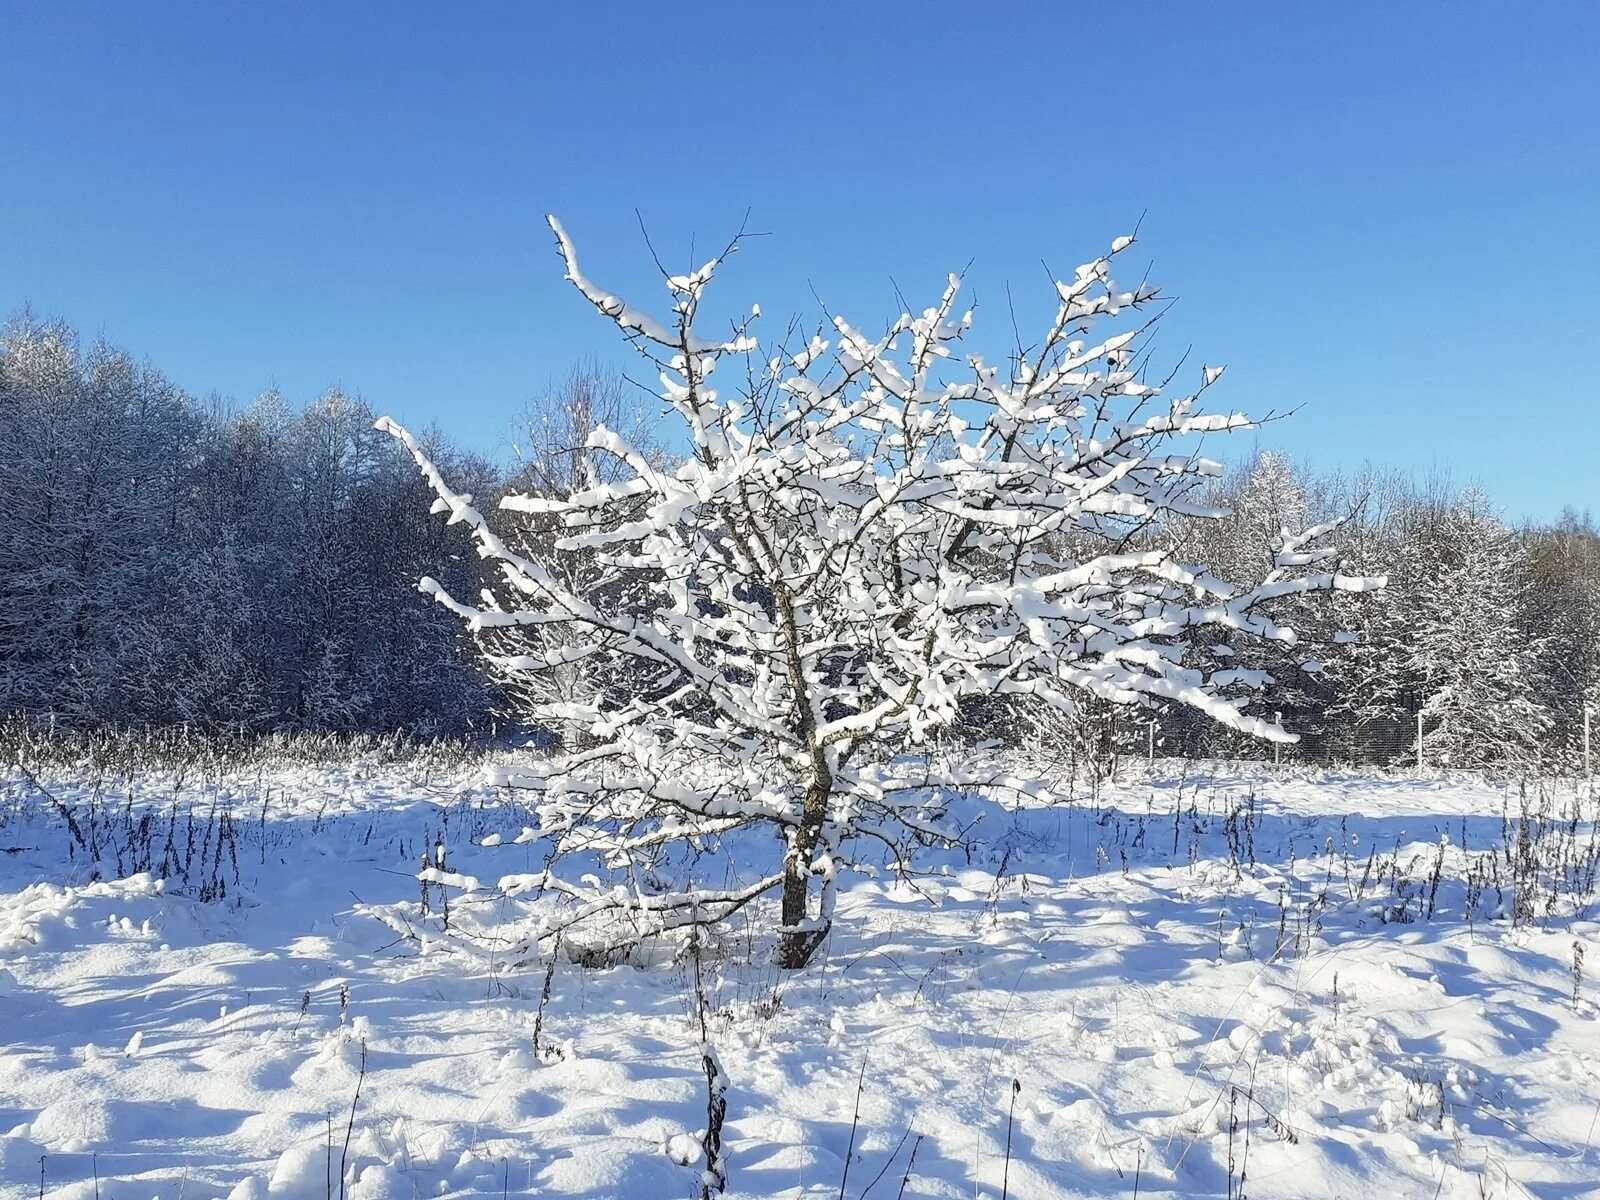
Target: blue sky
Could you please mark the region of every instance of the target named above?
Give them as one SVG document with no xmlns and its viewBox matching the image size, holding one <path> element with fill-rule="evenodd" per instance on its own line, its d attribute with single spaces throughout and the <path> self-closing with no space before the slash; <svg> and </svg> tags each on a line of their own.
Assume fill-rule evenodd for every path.
<svg viewBox="0 0 1600 1200">
<path fill-rule="evenodd" d="M 815 5 L 14 4 L 0 5 L 0 312 L 31 306 L 146 356 L 189 390 L 246 400 L 273 384 L 300 402 L 337 383 L 411 424 L 436 421 L 460 442 L 496 453 L 521 405 L 585 355 L 626 364 L 608 328 L 562 282 L 542 213 L 559 212 L 599 282 L 648 300 L 665 295 L 640 243 L 635 208 L 672 266 L 729 234 L 746 210 L 765 232 L 718 281 L 730 307 L 758 300 L 769 317 L 811 308 L 810 287 L 863 324 L 892 315 L 895 280 L 917 306 L 933 300 L 944 273 L 971 261 L 981 348 L 1008 344 L 1007 282 L 1024 323 L 1050 311 L 1040 259 L 1063 273 L 1144 217 L 1139 252 L 1178 304 L 1165 321 L 1157 356 L 1227 362 L 1230 407 L 1301 410 L 1259 437 L 1322 466 L 1376 463 L 1479 479 L 1513 517 L 1552 518 L 1565 504 L 1600 511 L 1600 84 L 1600 10 L 1591 4 Z"/>
</svg>

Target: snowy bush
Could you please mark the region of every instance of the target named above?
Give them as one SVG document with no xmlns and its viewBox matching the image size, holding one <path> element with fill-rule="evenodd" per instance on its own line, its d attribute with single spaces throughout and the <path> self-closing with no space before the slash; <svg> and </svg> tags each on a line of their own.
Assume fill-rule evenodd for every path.
<svg viewBox="0 0 1600 1200">
<path fill-rule="evenodd" d="M 429 578 L 421 586 L 469 624 L 498 672 L 517 681 L 560 672 L 564 687 L 531 690 L 534 721 L 560 737 L 557 752 L 501 779 L 536 792 L 543 834 L 633 873 L 631 886 L 608 888 L 537 878 L 573 897 L 585 915 L 625 908 L 642 934 L 718 919 L 770 890 L 781 889 L 780 963 L 802 967 L 829 928 L 837 872 L 876 845 L 903 869 L 917 840 L 940 839 L 939 789 L 1021 783 L 926 751 L 969 698 L 1012 697 L 1072 713 L 1087 697 L 1120 705 L 1177 704 L 1256 738 L 1292 740 L 1247 705 L 1269 676 L 1192 652 L 1194 631 L 1294 644 L 1296 633 L 1265 616 L 1264 605 L 1316 591 L 1367 591 L 1382 582 L 1345 575 L 1321 540 L 1331 525 L 1274 537 L 1271 569 L 1257 586 L 1239 589 L 1172 555 L 1161 535 L 1172 518 L 1221 519 L 1198 492 L 1219 470 L 1185 443 L 1188 436 L 1253 428 L 1245 415 L 1202 413 L 1199 401 L 1223 370 L 1203 366 L 1196 390 L 1169 398 L 1146 378 L 1140 339 L 1154 287 L 1118 288 L 1111 268 L 1131 237 L 1055 285 L 1054 312 L 1037 342 L 988 357 L 964 349 L 972 319 L 956 307 L 961 280 L 952 274 L 936 304 L 872 337 L 837 315 L 813 336 L 764 348 L 754 333 L 760 308 L 714 337 L 696 329 L 707 286 L 739 241 L 694 272 L 666 275 L 671 314 L 661 320 L 589 281 L 561 224 L 551 219 L 568 280 L 659 372 L 662 398 L 691 451 L 666 467 L 602 425 L 586 441 L 618 469 L 555 494 L 506 496 L 500 507 L 522 523 L 517 544 L 548 546 L 542 555 L 519 551 L 444 479 L 417 438 L 387 419 L 378 423 L 409 448 L 452 522 L 465 524 L 504 585 L 469 604 Z M 640 882 L 662 848 L 765 824 L 783 836 L 782 863 L 736 887 L 654 894 Z"/>
</svg>

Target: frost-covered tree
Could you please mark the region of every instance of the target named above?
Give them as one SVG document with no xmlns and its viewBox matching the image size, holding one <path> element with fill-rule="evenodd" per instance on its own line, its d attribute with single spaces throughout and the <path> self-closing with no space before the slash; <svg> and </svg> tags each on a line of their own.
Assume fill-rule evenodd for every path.
<svg viewBox="0 0 1600 1200">
<path fill-rule="evenodd" d="M 1539 645 L 1539 701 L 1553 719 L 1551 747 L 1563 753 L 1569 762 L 1581 762 L 1585 710 L 1592 720 L 1591 740 L 1600 727 L 1600 533 L 1589 517 L 1568 509 L 1554 527 L 1528 533 L 1531 583 L 1526 623 Z"/>
<path fill-rule="evenodd" d="M 184 725 L 237 732 L 270 729 L 460 729 L 479 717 L 487 699 L 464 653 L 460 625 L 416 594 L 413 582 L 426 563 L 469 588 L 481 569 L 475 561 L 452 561 L 422 503 L 427 488 L 394 443 L 371 430 L 372 414 L 359 400 L 333 395 L 299 412 L 272 394 L 241 413 L 194 401 L 148 366 L 102 344 L 83 349 L 69 328 L 23 317 L 0 330 L 0 556 L 0 712 L 75 728 Z"/>
<path fill-rule="evenodd" d="M 141 681 L 127 669 L 137 633 L 163 600 L 162 580 L 171 558 L 168 549 L 199 424 L 178 390 L 152 370 L 101 344 L 84 352 L 66 327 L 22 321 L 0 336 L 0 494 L 7 498 L 0 526 L 0 707 L 48 713 L 66 722 L 121 721 L 137 710 Z"/>
<path fill-rule="evenodd" d="M 1334 669 L 1340 694 L 1334 717 L 1354 723 L 1360 737 L 1389 745 L 1395 757 L 1415 755 L 1416 719 L 1422 718 L 1425 758 L 1438 765 L 1469 767 L 1530 763 L 1538 758 L 1550 728 L 1550 714 L 1541 696 L 1541 665 L 1548 635 L 1537 626 L 1528 548 L 1475 487 L 1458 492 L 1437 480 L 1420 494 L 1411 494 L 1384 515 L 1381 536 L 1360 558 L 1385 570 L 1390 583 L 1384 595 L 1355 617 L 1359 641 Z"/>
<path fill-rule="evenodd" d="M 518 465 L 509 482 L 509 490 L 538 495 L 567 495 L 594 481 L 611 482 L 626 472 L 626 466 L 611 456 L 586 444 L 589 434 L 598 424 L 614 431 L 652 460 L 661 453 L 652 438 L 653 417 L 634 397 L 636 391 L 620 371 L 589 360 L 575 366 L 526 407 L 517 425 L 513 448 Z"/>
<path fill-rule="evenodd" d="M 1414 695 L 1408 687 L 1399 649 L 1411 621 L 1406 595 L 1414 559 L 1405 536 L 1415 501 L 1413 485 L 1404 476 L 1367 467 L 1350 477 L 1338 476 L 1322 481 L 1321 511 L 1353 512 L 1337 533 L 1338 547 L 1352 570 L 1385 576 L 1387 584 L 1381 592 L 1367 596 L 1334 595 L 1329 606 L 1329 638 L 1338 649 L 1325 660 L 1329 697 L 1317 717 L 1322 730 L 1319 750 L 1325 756 L 1342 762 L 1389 763 L 1403 759 L 1414 732 Z"/>
<path fill-rule="evenodd" d="M 615 432 L 650 463 L 660 466 L 663 453 L 653 438 L 654 416 L 635 397 L 644 394 L 619 371 L 591 361 L 575 366 L 523 412 L 515 443 L 517 469 L 504 490 L 532 497 L 565 498 L 594 484 L 620 482 L 631 470 L 626 462 L 588 444 L 589 434 L 599 425 Z M 583 698 L 604 690 L 617 698 L 637 691 L 644 681 L 637 660 L 594 656 L 536 672 L 519 672 L 503 680 L 510 712 L 537 721 L 540 705 Z M 561 586 L 591 604 L 615 613 L 646 610 L 653 602 L 636 577 L 621 578 L 597 562 L 593 554 L 555 553 L 556 530 L 548 523 L 523 523 L 507 532 L 513 549 L 521 556 L 538 561 L 561 574 Z M 522 638 L 514 626 L 493 631 L 483 638 L 498 655 L 518 654 Z"/>
<path fill-rule="evenodd" d="M 1121 704 L 1169 701 L 1261 738 L 1287 739 L 1230 690 L 1266 681 L 1185 658 L 1185 636 L 1196 626 L 1286 642 L 1296 635 L 1261 614 L 1264 603 L 1303 592 L 1377 586 L 1339 573 L 1316 529 L 1282 538 L 1262 585 L 1242 591 L 1160 549 L 1132 548 L 1132 538 L 1169 515 L 1221 516 L 1197 501 L 1196 488 L 1218 469 L 1183 446 L 1186 435 L 1250 428 L 1244 415 L 1203 415 L 1197 401 L 1222 370 L 1204 367 L 1197 391 L 1164 399 L 1138 368 L 1139 313 L 1157 296 L 1153 287 L 1118 288 L 1110 271 L 1129 237 L 1055 287 L 1055 310 L 1038 341 L 994 360 L 963 349 L 972 317 L 956 309 L 960 279 L 951 275 L 937 304 L 873 337 L 838 316 L 806 343 L 762 347 L 753 332 L 760 308 L 714 336 L 697 327 L 705 292 L 726 253 L 685 275 L 664 275 L 671 313 L 660 320 L 590 281 L 560 223 L 550 220 L 569 281 L 659 371 L 661 394 L 692 450 L 676 467 L 660 466 L 605 426 L 586 441 L 623 469 L 564 495 L 508 495 L 500 507 L 550 533 L 554 562 L 518 554 L 400 426 L 379 422 L 408 446 L 452 521 L 467 524 L 505 586 L 472 604 L 426 579 L 421 586 L 479 631 L 516 629 L 522 647 L 490 659 L 512 678 L 592 661 L 637 665 L 649 681 L 633 693 L 552 698 L 536 715 L 562 738 L 562 750 L 506 779 L 537 792 L 543 831 L 621 867 L 644 867 L 659 847 L 763 824 L 780 831 L 785 849 L 777 869 L 739 887 L 651 896 L 636 888 L 577 890 L 588 912 L 625 907 L 645 933 L 717 917 L 772 889 L 781 889 L 780 963 L 803 966 L 830 926 L 837 871 L 869 843 L 902 851 L 908 836 L 941 837 L 936 790 L 995 781 L 984 770 L 930 760 L 913 772 L 894 759 L 953 721 L 967 696 L 1020 696 L 1070 710 L 1084 695 Z M 649 606 L 604 607 L 567 583 L 566 556 L 592 563 L 621 595 L 648 592 Z M 817 909 L 807 899 L 811 878 L 822 880 Z"/>
<path fill-rule="evenodd" d="M 1259 585 L 1277 568 L 1276 550 L 1292 531 L 1320 521 L 1336 521 L 1342 536 L 1353 506 L 1338 503 L 1314 505 L 1308 493 L 1308 477 L 1281 451 L 1259 451 L 1205 491 L 1210 506 L 1228 511 L 1223 519 L 1179 519 L 1174 530 L 1178 552 L 1187 561 L 1205 563 L 1214 573 L 1245 588 Z M 1190 633 L 1194 653 L 1214 657 L 1234 670 L 1269 675 L 1272 681 L 1259 693 L 1262 710 L 1280 715 L 1283 726 L 1300 734 L 1321 732 L 1320 718 L 1327 690 L 1322 674 L 1336 627 L 1326 596 L 1290 595 L 1273 600 L 1264 611 L 1276 622 L 1293 627 L 1299 636 L 1291 643 L 1263 639 L 1235 640 L 1227 629 L 1197 628 Z M 1181 707 L 1165 715 L 1162 729 L 1172 744 L 1190 752 L 1223 756 L 1259 753 L 1244 736 Z"/>
<path fill-rule="evenodd" d="M 1419 687 L 1426 748 L 1434 760 L 1452 765 L 1476 766 L 1494 762 L 1535 760 L 1551 721 L 1538 696 L 1537 666 L 1543 639 L 1526 621 L 1532 591 L 1525 549 L 1478 489 L 1470 489 L 1442 515 L 1433 539 L 1439 554 L 1428 572 L 1429 582 L 1418 598 L 1407 661 Z"/>
</svg>

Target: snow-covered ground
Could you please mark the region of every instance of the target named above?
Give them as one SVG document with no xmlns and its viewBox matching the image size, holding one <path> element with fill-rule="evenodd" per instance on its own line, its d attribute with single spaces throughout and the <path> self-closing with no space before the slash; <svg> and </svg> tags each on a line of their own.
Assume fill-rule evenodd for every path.
<svg viewBox="0 0 1600 1200">
<path fill-rule="evenodd" d="M 840 1196 L 857 1197 L 1563 1197 L 1600 1196 L 1600 931 L 1585 898 L 1592 885 L 1594 801 L 1569 784 L 1506 788 L 1475 781 L 1172 767 L 1060 808 L 1017 811 L 970 799 L 976 849 L 927 854 L 928 879 L 847 878 L 824 958 L 790 977 L 764 964 L 769 912 L 752 910 L 702 962 L 713 1041 L 729 1080 L 726 1146 L 730 1197 Z M 659 1199 L 697 1195 L 705 1095 L 691 967 L 556 966 L 535 1044 L 546 970 L 480 961 L 394 934 L 419 907 L 418 857 L 442 836 L 454 869 L 488 878 L 543 866 L 518 805 L 455 774 L 372 766 L 284 768 L 203 785 L 146 775 L 132 791 L 60 771 L 41 782 L 72 811 L 101 861 L 98 883 L 61 817 L 19 776 L 5 781 L 0 878 L 0 1195 L 121 1198 L 338 1196 L 343 1163 L 349 1198 L 530 1195 Z M 480 903 L 458 921 L 515 920 Z"/>
</svg>

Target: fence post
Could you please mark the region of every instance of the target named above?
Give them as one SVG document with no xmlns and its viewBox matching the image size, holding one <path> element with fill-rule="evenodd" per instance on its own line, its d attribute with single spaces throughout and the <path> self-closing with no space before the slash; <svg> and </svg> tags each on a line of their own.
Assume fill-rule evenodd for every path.
<svg viewBox="0 0 1600 1200">
<path fill-rule="evenodd" d="M 1423 729 L 1423 714 L 1419 711 L 1417 715 L 1416 764 L 1418 772 L 1424 770 Z"/>
<path fill-rule="evenodd" d="M 1153 719 L 1149 724 L 1147 732 L 1148 734 L 1148 760 L 1149 766 L 1153 769 L 1155 743 L 1155 734 L 1156 724 Z"/>
<path fill-rule="evenodd" d="M 1281 760 L 1281 743 L 1274 741 L 1273 745 L 1274 753 L 1274 766 L 1280 765 Z M 1274 714 L 1274 723 L 1281 728 L 1282 720 L 1282 712 L 1277 710 Z"/>
</svg>

